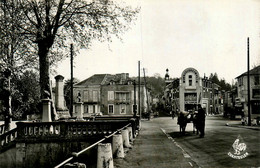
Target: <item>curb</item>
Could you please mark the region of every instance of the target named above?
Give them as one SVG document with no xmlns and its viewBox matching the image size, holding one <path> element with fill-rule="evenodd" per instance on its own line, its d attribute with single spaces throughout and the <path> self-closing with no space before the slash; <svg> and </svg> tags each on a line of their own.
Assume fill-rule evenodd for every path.
<svg viewBox="0 0 260 168">
<path fill-rule="evenodd" d="M 260 126 L 259 128 L 257 127 L 247 126 L 233 125 L 227 125 L 230 127 L 235 127 L 249 129 L 256 130 L 260 131 Z"/>
</svg>

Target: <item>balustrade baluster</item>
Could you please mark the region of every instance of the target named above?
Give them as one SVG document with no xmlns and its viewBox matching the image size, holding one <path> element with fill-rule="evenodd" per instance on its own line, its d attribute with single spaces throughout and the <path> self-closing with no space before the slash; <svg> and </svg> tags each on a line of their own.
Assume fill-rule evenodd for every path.
<svg viewBox="0 0 260 168">
<path fill-rule="evenodd" d="M 87 126 L 85 124 L 81 127 L 83 128 L 82 133 L 84 135 L 88 134 L 87 133 Z"/>
<path fill-rule="evenodd" d="M 81 124 L 77 124 L 77 135 L 81 135 L 81 130 L 82 132 L 81 125 Z"/>
<path fill-rule="evenodd" d="M 50 125 L 49 130 L 50 130 L 50 134 L 53 135 L 54 133 L 54 129 L 53 125 Z"/>
<path fill-rule="evenodd" d="M 55 127 L 56 133 L 56 135 L 60 135 L 60 125 L 56 125 Z"/>
</svg>

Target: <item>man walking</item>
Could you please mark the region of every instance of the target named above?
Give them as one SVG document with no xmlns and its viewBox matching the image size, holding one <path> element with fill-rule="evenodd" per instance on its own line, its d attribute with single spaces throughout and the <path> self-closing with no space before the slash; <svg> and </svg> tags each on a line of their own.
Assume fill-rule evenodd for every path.
<svg viewBox="0 0 260 168">
<path fill-rule="evenodd" d="M 205 111 L 202 109 L 201 104 L 198 104 L 198 108 L 197 121 L 197 128 L 200 133 L 200 137 L 203 138 L 205 134 Z"/>
</svg>

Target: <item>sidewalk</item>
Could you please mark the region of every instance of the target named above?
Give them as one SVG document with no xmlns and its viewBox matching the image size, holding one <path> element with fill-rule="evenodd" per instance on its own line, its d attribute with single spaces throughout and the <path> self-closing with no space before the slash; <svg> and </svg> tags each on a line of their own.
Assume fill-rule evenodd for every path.
<svg viewBox="0 0 260 168">
<path fill-rule="evenodd" d="M 226 125 L 232 127 L 246 128 L 247 129 L 260 130 L 260 125 L 253 124 L 253 121 L 251 126 L 246 125 L 242 125 L 242 123 L 241 119 L 232 120 L 228 119 L 226 120 L 229 120 Z M 223 119 L 223 114 L 219 114 L 215 115 L 209 115 L 209 117 L 222 117 Z"/>
<path fill-rule="evenodd" d="M 129 150 L 126 154 L 124 159 L 114 159 L 114 164 L 115 168 L 178 168 L 182 167 L 185 168 L 194 167 L 198 167 L 192 160 L 183 153 L 182 149 L 177 146 L 174 142 L 164 131 L 161 127 L 166 126 L 158 120 L 152 120 L 148 121 L 142 121 L 141 130 L 139 134 L 136 138 L 133 144 L 133 148 Z"/>
<path fill-rule="evenodd" d="M 242 124 L 241 120 L 230 120 L 227 124 L 227 126 L 233 127 L 246 128 L 247 129 L 260 130 L 260 125 L 251 125 L 253 126 L 242 125 Z"/>
</svg>

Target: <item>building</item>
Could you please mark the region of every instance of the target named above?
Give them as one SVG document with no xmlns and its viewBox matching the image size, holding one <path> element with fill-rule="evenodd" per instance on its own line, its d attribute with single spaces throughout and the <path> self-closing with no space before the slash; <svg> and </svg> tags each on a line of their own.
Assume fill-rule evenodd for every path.
<svg viewBox="0 0 260 168">
<path fill-rule="evenodd" d="M 73 111 L 74 113 L 81 112 L 82 109 L 83 111 L 83 115 L 86 114 L 91 114 L 101 112 L 101 98 L 100 94 L 101 90 L 101 85 L 104 84 L 105 80 L 109 74 L 95 74 L 89 78 L 78 83 L 73 86 L 73 104 L 74 102 Z"/>
<path fill-rule="evenodd" d="M 192 68 L 187 68 L 182 72 L 180 80 L 179 95 L 180 107 L 180 111 L 184 111 L 195 110 L 198 103 L 204 105 L 201 107 L 206 108 L 208 103 L 206 99 L 202 99 L 202 82 L 199 73 L 196 69 Z"/>
<path fill-rule="evenodd" d="M 247 117 L 248 113 L 248 105 L 249 105 L 251 109 L 252 119 L 259 117 L 260 117 L 260 65 L 250 70 L 249 73 L 250 91 L 249 89 L 250 95 L 250 102 L 248 102 L 248 79 L 247 72 L 244 73 L 235 78 L 237 79 L 237 90 L 236 107 L 240 107 L 243 112 L 244 110 L 244 112 Z"/>
<path fill-rule="evenodd" d="M 135 82 L 134 79 L 130 78 L 128 73 L 122 73 L 113 75 L 109 74 L 96 74 L 85 80 L 74 85 L 74 111 L 76 116 L 79 111 L 83 111 L 83 118 L 93 114 L 101 112 L 105 115 L 134 115 L 134 104 L 136 103 L 137 110 L 137 114 L 139 114 L 138 99 L 138 86 Z M 152 100 L 149 93 L 144 84 L 141 84 L 140 89 L 140 108 L 141 112 L 147 113 L 148 111 L 149 105 Z"/>
<path fill-rule="evenodd" d="M 220 87 L 212 82 L 209 78 L 205 76 L 202 78 L 199 73 L 196 69 L 190 67 L 185 69 L 181 74 L 181 78 L 169 81 L 168 69 L 166 71 L 165 79 L 166 83 L 166 87 L 164 97 L 166 106 L 170 104 L 172 111 L 191 111 L 197 109 L 197 104 L 201 104 L 207 114 L 215 114 L 223 112 L 223 94 L 221 90 L 220 92 Z"/>
</svg>

